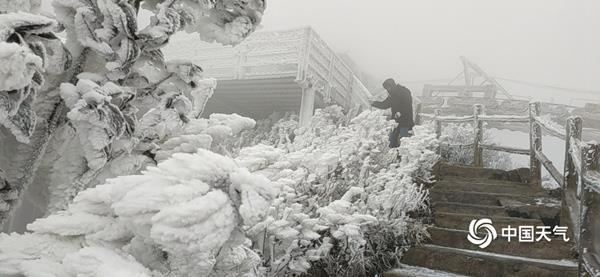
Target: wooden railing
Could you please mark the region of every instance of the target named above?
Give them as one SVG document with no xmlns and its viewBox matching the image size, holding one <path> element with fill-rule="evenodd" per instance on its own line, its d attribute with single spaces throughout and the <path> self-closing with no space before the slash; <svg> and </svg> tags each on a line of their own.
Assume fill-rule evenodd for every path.
<svg viewBox="0 0 600 277">
<path fill-rule="evenodd" d="M 421 105 L 417 104 L 415 114 L 416 125 L 424 119 L 429 119 L 433 121 L 438 139 L 442 133 L 443 123 L 472 123 L 474 127 L 474 138 L 472 143 L 466 144 L 446 144 L 447 147 L 473 148 L 473 166 L 483 167 L 483 150 L 501 151 L 515 154 L 526 155 L 530 157 L 531 183 L 540 185 L 542 177 L 542 166 L 546 169 L 550 175 L 562 188 L 562 203 L 563 211 L 560 220 L 566 221 L 570 225 L 577 244 L 581 276 L 600 276 L 600 144 L 584 142 L 582 138 L 582 121 L 580 117 L 569 117 L 566 126 L 562 127 L 541 117 L 541 103 L 529 103 L 529 116 L 507 115 L 486 115 L 484 105 L 474 105 L 473 115 L 463 116 L 443 116 L 438 108 L 433 114 L 426 114 L 421 112 Z M 486 122 L 503 123 L 518 123 L 529 124 L 530 148 L 526 149 L 485 144 L 483 140 L 484 127 Z M 565 140 L 565 162 L 562 173 L 543 152 L 543 133 Z"/>
</svg>

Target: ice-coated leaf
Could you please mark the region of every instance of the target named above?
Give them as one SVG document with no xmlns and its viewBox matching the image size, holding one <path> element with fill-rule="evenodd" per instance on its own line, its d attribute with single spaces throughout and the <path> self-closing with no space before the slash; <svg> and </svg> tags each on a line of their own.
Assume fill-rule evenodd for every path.
<svg viewBox="0 0 600 277">
<path fill-rule="evenodd" d="M 99 170 L 105 165 L 108 160 L 110 153 L 111 144 L 125 132 L 126 123 L 125 118 L 120 109 L 111 102 L 113 95 L 117 95 L 127 90 L 112 83 L 106 83 L 102 87 L 91 81 L 83 79 L 78 82 L 76 86 L 66 83 L 61 85 L 61 96 L 70 110 L 67 115 L 73 125 L 78 132 L 78 136 L 84 152 L 88 167 L 93 170 Z"/>
<path fill-rule="evenodd" d="M 49 33 L 56 29 L 56 22 L 47 17 L 20 12 L 15 13 L 0 14 L 0 124 L 9 129 L 20 142 L 28 143 L 35 127 L 36 116 L 33 107 L 37 90 L 43 85 L 44 81 L 43 73 L 50 62 L 55 62 L 55 60 L 50 61 L 45 42 L 52 43 L 61 43 Z M 49 39 L 41 41 L 39 36 L 49 34 Z"/>
</svg>

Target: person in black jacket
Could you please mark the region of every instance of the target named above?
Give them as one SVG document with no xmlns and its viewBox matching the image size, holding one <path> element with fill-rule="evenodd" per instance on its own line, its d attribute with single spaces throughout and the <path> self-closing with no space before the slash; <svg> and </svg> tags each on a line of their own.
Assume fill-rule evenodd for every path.
<svg viewBox="0 0 600 277">
<path fill-rule="evenodd" d="M 412 98 L 410 90 L 403 86 L 398 84 L 393 79 L 389 78 L 383 83 L 383 87 L 388 91 L 388 97 L 383 101 L 372 101 L 371 105 L 380 109 L 387 109 L 391 108 L 392 117 L 398 124 L 390 134 L 389 141 L 390 139 L 390 148 L 395 148 L 399 146 L 399 141 L 401 137 L 408 137 L 414 125 L 412 102 Z"/>
</svg>

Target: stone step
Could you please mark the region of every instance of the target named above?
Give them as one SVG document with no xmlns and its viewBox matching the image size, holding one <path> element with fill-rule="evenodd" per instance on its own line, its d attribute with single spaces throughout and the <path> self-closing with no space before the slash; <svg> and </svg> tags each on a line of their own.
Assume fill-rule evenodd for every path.
<svg viewBox="0 0 600 277">
<path fill-rule="evenodd" d="M 550 226 L 560 225 L 560 206 L 529 205 L 519 205 L 513 201 L 513 204 L 503 201 L 505 205 L 499 206 L 480 205 L 451 202 L 438 202 L 432 203 L 432 209 L 434 212 L 447 213 L 453 213 L 474 215 L 480 217 L 511 217 L 535 219 L 541 219 L 545 225 Z"/>
<path fill-rule="evenodd" d="M 577 276 L 577 264 L 575 260 L 576 253 L 572 242 L 564 242 L 560 237 L 550 236 L 551 241 L 541 240 L 537 242 L 519 242 L 516 236 L 509 241 L 502 236 L 502 229 L 510 226 L 514 228 L 517 236 L 519 226 L 553 226 L 559 224 L 560 216 L 560 201 L 539 186 L 528 184 L 529 169 L 521 169 L 507 171 L 466 166 L 442 164 L 436 170 L 438 181 L 430 190 L 430 197 L 434 226 L 427 228 L 431 236 L 429 244 L 410 248 L 401 261 L 413 267 L 405 266 L 391 272 L 383 276 L 453 276 L 443 274 L 461 274 L 475 276 Z M 468 241 L 468 230 L 471 220 L 490 218 L 498 236 L 488 247 L 482 249 Z"/>
<path fill-rule="evenodd" d="M 476 183 L 489 182 L 495 182 L 499 184 L 517 184 L 525 186 L 529 186 L 530 184 L 526 182 L 515 181 L 513 180 L 507 179 L 503 179 L 483 178 L 475 176 L 467 176 L 447 175 L 440 175 L 439 177 L 438 175 L 438 180 L 458 180 L 466 182 Z M 538 185 L 530 185 L 533 186 L 540 186 Z"/>
<path fill-rule="evenodd" d="M 483 217 L 488 217 L 509 216 L 503 206 L 496 206 L 480 205 L 470 204 L 451 202 L 437 202 L 432 204 L 432 209 L 434 213 L 440 212 L 443 213 L 455 213 L 477 215 Z"/>
<path fill-rule="evenodd" d="M 399 268 L 383 273 L 383 277 L 466 277 L 465 275 L 461 275 L 457 274 L 420 267 L 410 266 L 411 265 L 400 264 Z"/>
<path fill-rule="evenodd" d="M 444 179 L 436 182 L 432 190 L 450 190 L 457 191 L 480 192 L 493 193 L 516 194 L 521 195 L 540 194 L 544 194 L 544 192 L 541 188 L 537 188 L 525 184 L 505 182 L 492 180 L 488 181 L 478 179 L 478 182 L 473 182 L 457 180 L 450 180 Z"/>
<path fill-rule="evenodd" d="M 487 248 L 483 249 L 467 240 L 468 232 L 463 230 L 450 229 L 437 227 L 431 227 L 427 229 L 431 236 L 431 243 L 437 245 L 448 247 L 489 252 L 533 258 L 558 260 L 563 259 L 575 259 L 574 247 L 572 243 L 563 241 L 560 237 L 549 236 L 551 241 L 543 239 L 538 242 L 519 242 L 516 238 L 509 241 L 498 233 L 498 238 L 491 243 Z"/>
<path fill-rule="evenodd" d="M 514 182 L 527 183 L 530 177 L 530 170 L 526 168 L 522 168 L 509 171 L 500 170 L 498 169 L 482 168 L 470 166 L 457 165 L 445 164 L 441 164 L 437 169 L 437 173 L 442 179 L 448 176 L 453 176 L 465 178 L 476 178 L 511 181 Z"/>
<path fill-rule="evenodd" d="M 402 262 L 413 266 L 424 267 L 435 270 L 475 276 L 521 276 L 562 277 L 577 276 L 578 267 L 576 262 L 571 260 L 556 260 L 536 259 L 507 255 L 478 251 L 468 250 L 428 244 L 411 248 L 403 257 Z"/>
<path fill-rule="evenodd" d="M 548 196 L 544 194 L 515 194 L 497 193 L 475 192 L 461 191 L 437 189 L 430 190 L 430 198 L 432 203 L 441 202 L 448 202 L 463 203 L 492 206 L 501 206 L 501 203 L 507 199 L 525 204 L 535 205 L 538 198 L 548 198 Z"/>
<path fill-rule="evenodd" d="M 443 176 L 437 179 L 440 182 L 469 183 L 467 184 L 482 185 L 488 185 L 492 184 L 496 186 L 504 186 L 521 187 L 525 187 L 537 190 L 544 190 L 542 186 L 536 184 L 536 185 L 532 184 L 502 180 L 479 178 L 460 177 L 454 176 Z"/>
<path fill-rule="evenodd" d="M 500 180 L 480 178 L 470 177 L 445 176 L 440 176 L 442 177 L 437 180 L 447 182 L 453 182 L 466 183 L 486 185 L 487 184 L 502 185 L 515 186 L 524 187 L 537 188 L 541 189 L 541 186 L 537 185 L 531 185 L 527 183 L 516 182 L 514 181 Z"/>
<path fill-rule="evenodd" d="M 453 213 L 446 213 L 436 212 L 434 215 L 434 220 L 435 226 L 440 227 L 452 229 L 463 230 L 468 231 L 469 225 L 471 221 L 477 219 L 481 219 L 480 215 L 476 215 Z M 499 235 L 502 228 L 506 228 L 508 226 L 545 226 L 543 222 L 539 219 L 530 219 L 510 217 L 491 217 L 492 224 L 496 229 Z"/>
</svg>

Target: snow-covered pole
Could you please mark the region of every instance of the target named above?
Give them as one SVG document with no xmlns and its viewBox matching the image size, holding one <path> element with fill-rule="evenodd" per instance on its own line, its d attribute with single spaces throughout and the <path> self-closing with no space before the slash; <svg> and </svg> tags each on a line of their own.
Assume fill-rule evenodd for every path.
<svg viewBox="0 0 600 277">
<path fill-rule="evenodd" d="M 600 143 L 583 143 L 582 138 L 582 120 L 579 116 L 568 117 L 566 128 L 566 139 L 564 180 L 562 210 L 562 215 L 561 219 L 570 220 L 579 256 L 579 276 L 597 276 L 600 271 L 600 264 L 590 255 L 594 255 L 594 249 L 598 249 L 600 242 L 598 235 L 600 231 L 600 225 L 594 222 L 600 214 L 600 182 L 598 182 L 600 174 Z"/>
<path fill-rule="evenodd" d="M 536 184 L 541 184 L 541 178 L 542 172 L 541 163 L 536 155 L 536 151 L 541 152 L 542 150 L 542 131 L 540 126 L 536 121 L 536 117 L 540 116 L 541 110 L 541 106 L 539 102 L 529 103 L 530 129 L 529 131 L 530 135 L 530 167 L 531 173 L 530 182 Z"/>
<path fill-rule="evenodd" d="M 579 202 L 577 202 L 577 177 L 578 173 L 574 159 L 574 155 L 576 155 L 572 150 L 572 143 L 577 140 L 581 139 L 582 122 L 580 117 L 569 117 L 567 120 L 566 129 L 565 162 L 565 166 L 563 174 L 564 178 L 561 221 L 565 222 L 570 221 L 573 227 L 572 231 L 575 236 L 579 235 L 578 229 L 579 227 L 579 223 L 578 212 Z"/>
<path fill-rule="evenodd" d="M 574 163 L 572 162 L 571 151 L 571 140 L 575 138 L 581 138 L 580 129 L 576 126 L 580 126 L 578 118 L 574 117 L 568 117 L 566 126 L 565 153 L 565 160 L 563 176 L 564 176 L 564 190 L 575 188 L 576 184 L 575 180 L 573 177 L 575 173 Z"/>
<path fill-rule="evenodd" d="M 592 174 L 596 176 L 596 180 L 588 180 L 588 184 L 589 188 L 585 189 L 582 193 L 582 227 L 580 235 L 582 245 L 579 254 L 581 260 L 580 267 L 580 273 L 585 268 L 590 276 L 592 276 L 600 274 L 600 262 L 596 259 L 590 257 L 590 249 L 599 249 L 600 245 L 600 224 L 597 223 L 597 220 L 600 216 L 600 178 L 598 178 L 600 175 L 600 143 L 590 143 L 587 153 L 589 162 L 588 169 L 589 175 Z"/>
<path fill-rule="evenodd" d="M 572 152 L 572 145 L 574 140 L 581 140 L 582 136 L 582 121 L 580 117 L 570 117 L 567 122 L 567 138 L 569 143 L 566 150 L 567 160 L 569 161 L 568 166 L 567 172 L 565 172 L 565 176 L 567 179 L 565 182 L 567 189 L 577 190 L 577 178 L 575 178 L 577 175 L 577 170 L 575 167 L 576 165 L 573 161 L 573 157 L 578 154 Z"/>
<path fill-rule="evenodd" d="M 307 127 L 313 115 L 315 102 L 316 88 L 311 78 L 305 78 L 307 79 L 299 82 L 299 83 L 302 90 L 301 105 L 300 104 L 299 121 L 300 127 Z"/>
<path fill-rule="evenodd" d="M 441 136 L 442 126 L 442 122 L 439 118 L 441 115 L 441 111 L 440 109 L 436 109 L 434 112 L 434 118 L 436 137 L 438 140 Z"/>
<path fill-rule="evenodd" d="M 579 217 L 577 222 L 578 226 L 578 231 L 576 244 L 579 256 L 579 270 L 580 276 L 585 276 L 585 271 L 586 273 L 584 254 L 589 251 L 586 249 L 593 247 L 593 242 L 591 239 L 593 238 L 594 224 L 592 215 L 594 202 L 597 202 L 599 198 L 597 193 L 593 193 L 586 188 L 586 181 L 584 176 L 586 176 L 588 168 L 588 155 L 591 151 L 591 147 L 587 145 L 578 153 L 573 153 L 573 155 L 579 155 L 581 160 L 577 181 L 578 179 L 578 194 L 579 198 L 578 207 L 573 207 L 579 209 Z"/>
<path fill-rule="evenodd" d="M 570 156 L 570 145 L 571 133 L 572 117 L 569 117 L 566 122 L 565 127 L 565 148 L 564 157 L 563 180 L 563 185 L 562 189 L 563 193 L 563 207 L 565 206 L 564 203 L 565 199 L 564 198 L 564 193 L 570 185 L 569 184 L 569 174 L 573 172 L 573 165 Z"/>
<path fill-rule="evenodd" d="M 480 104 L 476 104 L 474 107 L 474 117 L 475 137 L 473 146 L 474 148 L 474 156 L 473 163 L 474 161 L 474 166 L 479 167 L 483 167 L 482 149 L 480 145 L 483 139 L 483 120 L 481 120 L 479 116 L 484 115 L 484 106 Z"/>
</svg>

